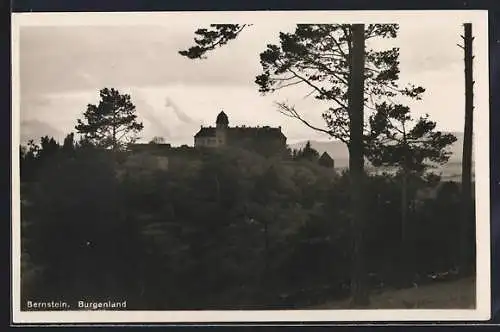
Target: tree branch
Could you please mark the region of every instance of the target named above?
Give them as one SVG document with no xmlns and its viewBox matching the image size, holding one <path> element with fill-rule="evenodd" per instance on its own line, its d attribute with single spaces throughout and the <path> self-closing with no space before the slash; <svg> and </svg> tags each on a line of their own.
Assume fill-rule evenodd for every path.
<svg viewBox="0 0 500 332">
<path fill-rule="evenodd" d="M 342 46 L 338 41 L 336 37 L 337 36 L 331 36 L 333 35 L 329 34 L 334 43 L 336 44 L 337 48 L 341 53 L 344 58 L 346 58 L 349 56 L 343 51 Z M 344 32 L 345 34 L 345 31 Z"/>
<path fill-rule="evenodd" d="M 291 107 L 283 103 L 281 103 L 275 102 L 275 103 L 278 107 L 278 111 L 282 114 L 288 117 L 297 119 L 307 126 L 308 127 L 314 130 L 328 134 L 330 136 L 332 136 L 332 132 L 328 130 L 311 125 L 308 121 L 304 120 L 298 113 L 293 106 Z"/>
<path fill-rule="evenodd" d="M 345 108 L 347 108 L 347 105 L 338 100 L 338 98 L 331 96 L 326 95 L 322 90 L 310 82 L 306 79 L 299 75 L 291 69 L 289 67 L 287 70 L 293 74 L 298 78 L 300 79 L 305 83 L 316 90 L 320 95 L 333 99 L 336 103 Z"/>
</svg>

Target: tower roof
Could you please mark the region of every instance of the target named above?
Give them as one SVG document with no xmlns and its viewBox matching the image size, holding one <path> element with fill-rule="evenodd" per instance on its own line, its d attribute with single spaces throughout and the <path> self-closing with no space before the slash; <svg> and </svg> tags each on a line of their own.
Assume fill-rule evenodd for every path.
<svg viewBox="0 0 500 332">
<path fill-rule="evenodd" d="M 228 125 L 229 123 L 228 117 L 222 110 L 218 115 L 216 120 L 216 124 Z"/>
<path fill-rule="evenodd" d="M 329 160 L 333 160 L 329 154 L 325 151 L 321 156 L 320 159 Z"/>
<path fill-rule="evenodd" d="M 321 156 L 318 161 L 320 165 L 327 167 L 333 167 L 334 165 L 334 161 L 326 151 L 321 155 Z"/>
</svg>

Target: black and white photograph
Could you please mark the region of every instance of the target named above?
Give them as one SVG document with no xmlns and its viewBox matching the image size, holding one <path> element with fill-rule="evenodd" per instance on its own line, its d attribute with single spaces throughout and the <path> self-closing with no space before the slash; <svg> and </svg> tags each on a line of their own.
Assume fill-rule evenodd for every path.
<svg viewBox="0 0 500 332">
<path fill-rule="evenodd" d="M 490 267 L 488 18 L 487 11 L 281 11 L 219 12 L 16 13 L 12 15 L 12 104 L 13 205 L 12 242 L 14 323 L 273 322 L 483 320 L 490 319 Z"/>
</svg>

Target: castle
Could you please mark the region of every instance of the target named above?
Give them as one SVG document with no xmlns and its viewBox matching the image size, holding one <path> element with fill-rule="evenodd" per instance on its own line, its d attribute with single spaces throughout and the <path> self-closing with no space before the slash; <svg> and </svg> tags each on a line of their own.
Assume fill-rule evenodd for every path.
<svg viewBox="0 0 500 332">
<path fill-rule="evenodd" d="M 216 119 L 216 127 L 201 127 L 199 131 L 194 135 L 194 147 L 201 147 L 237 146 L 247 148 L 253 148 L 257 149 L 265 147 L 269 148 L 286 149 L 286 136 L 281 132 L 281 127 L 271 127 L 267 126 L 261 127 L 248 127 L 244 126 L 238 127 L 229 127 L 229 120 L 227 115 L 221 110 Z"/>
<path fill-rule="evenodd" d="M 169 168 L 169 158 L 175 155 L 187 155 L 190 153 L 196 153 L 197 149 L 205 148 L 232 147 L 242 148 L 246 150 L 256 152 L 265 156 L 274 156 L 276 155 L 289 156 L 290 152 L 286 143 L 287 138 L 282 132 L 280 127 L 271 127 L 267 126 L 249 127 L 245 126 L 229 127 L 229 120 L 227 115 L 221 110 L 216 119 L 216 127 L 205 127 L 201 126 L 200 130 L 194 135 L 194 148 L 186 145 L 179 147 L 172 147 L 169 143 L 157 142 L 154 139 L 148 144 L 141 143 L 129 145 L 129 149 L 133 153 L 128 160 L 128 164 L 138 169 L 148 169 L 155 164 L 157 168 L 165 170 Z M 334 161 L 325 151 L 317 161 L 320 165 L 329 168 L 334 168 Z"/>
</svg>

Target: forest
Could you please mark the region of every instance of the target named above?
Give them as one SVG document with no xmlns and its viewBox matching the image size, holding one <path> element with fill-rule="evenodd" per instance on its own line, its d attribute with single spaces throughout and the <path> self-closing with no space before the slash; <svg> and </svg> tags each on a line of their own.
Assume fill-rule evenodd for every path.
<svg viewBox="0 0 500 332">
<path fill-rule="evenodd" d="M 126 162 L 133 153 L 128 148 L 144 127 L 137 117 L 132 97 L 115 89 L 102 88 L 98 105 L 89 104 L 81 119 L 76 119 L 75 133 L 69 133 L 62 144 L 47 136 L 20 147 L 21 191 L 22 304 L 28 299 L 52 299 L 105 301 L 111 298 L 128 301 L 128 309 L 166 310 L 191 309 L 251 309 L 306 308 L 337 299 L 352 298 L 352 307 L 366 307 L 371 293 L 377 290 L 409 288 L 475 274 L 475 222 L 473 184 L 470 176 L 471 140 L 464 140 L 464 173 L 461 183 L 445 181 L 431 171 L 435 165 L 446 163 L 449 157 L 447 147 L 457 139 L 452 135 L 440 132 L 428 116 L 414 118 L 409 107 L 393 101 L 396 96 L 419 100 L 425 89 L 418 86 L 398 86 L 398 49 L 379 51 L 365 49 L 365 40 L 372 38 L 396 38 L 398 27 L 394 24 L 355 25 L 298 25 L 294 33 L 280 35 L 280 45 L 271 45 L 260 55 L 263 71 L 255 80 L 261 92 L 270 93 L 290 85 L 306 84 L 317 99 L 323 100 L 331 106 L 323 115 L 327 129 L 317 128 L 307 122 L 293 105 L 277 103 L 280 112 L 345 143 L 349 148 L 349 171 L 338 172 L 319 163 L 317 152 L 308 145 L 303 150 L 272 154 L 231 146 L 216 148 L 186 148 L 190 151 L 166 169 L 152 165 L 138 169 Z M 211 25 L 212 30 L 197 30 L 196 46 L 179 54 L 192 59 L 204 57 L 206 53 L 229 42 L 250 25 Z M 365 158 L 374 165 L 395 167 L 397 172 L 372 175 L 364 170 Z M 471 117 L 465 111 L 466 137 L 472 137 Z M 466 91 L 466 110 L 472 110 L 472 94 Z M 464 44 L 466 68 L 471 47 Z M 370 110 L 367 122 L 363 115 Z"/>
<path fill-rule="evenodd" d="M 37 151 L 26 150 L 21 158 L 22 200 L 23 298 L 61 298 L 78 300 L 83 297 L 93 299 L 126 298 L 133 309 L 251 308 L 255 306 L 289 308 L 318 304 L 329 299 L 343 298 L 349 295 L 351 236 L 349 221 L 349 173 L 338 174 L 308 158 L 268 158 L 249 151 L 228 148 L 215 151 L 199 151 L 192 157 L 166 171 L 153 169 L 138 174 L 134 168 L 128 169 L 124 176 L 117 177 L 116 170 L 121 160 L 106 150 L 78 145 L 68 137 L 62 146 L 45 137 Z M 366 232 L 366 258 L 370 287 L 410 287 L 414 283 L 431 283 L 436 274 L 451 271 L 457 266 L 459 253 L 460 185 L 453 182 L 440 183 L 438 176 L 411 177 L 407 248 L 401 258 L 401 181 L 398 175 L 367 176 L 366 190 L 369 215 Z M 470 219 L 468 248 L 474 248 L 474 220 Z M 427 187 L 437 192 L 430 197 L 417 198 L 418 191 Z M 397 267 L 409 266 L 408 274 L 402 275 Z M 469 252 L 469 264 L 475 264 L 474 252 Z"/>
</svg>

